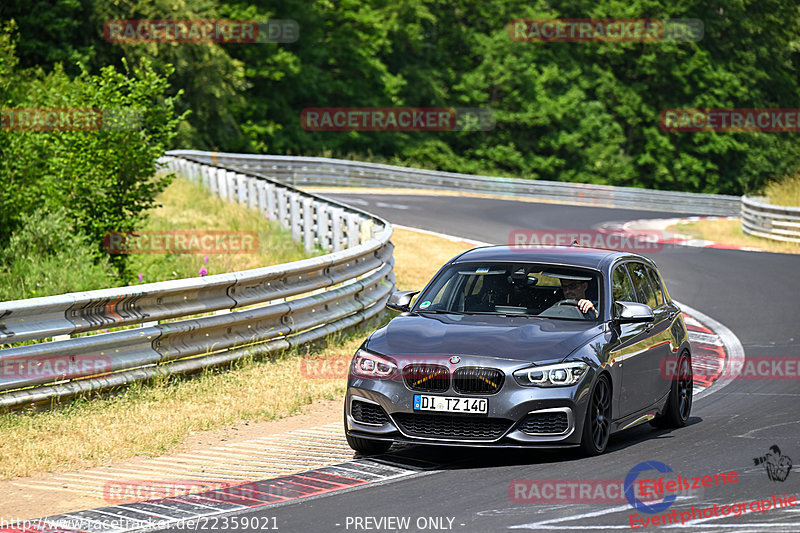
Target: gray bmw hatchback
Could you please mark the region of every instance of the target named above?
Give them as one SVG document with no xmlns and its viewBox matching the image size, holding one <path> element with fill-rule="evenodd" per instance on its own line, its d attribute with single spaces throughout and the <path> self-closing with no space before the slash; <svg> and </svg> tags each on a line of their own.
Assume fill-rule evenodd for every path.
<svg viewBox="0 0 800 533">
<path fill-rule="evenodd" d="M 402 313 L 370 335 L 355 354 L 350 366 L 345 405 L 345 430 L 349 446 L 363 454 L 383 453 L 395 442 L 442 445 L 513 447 L 580 447 L 591 456 L 605 451 L 610 434 L 648 421 L 658 427 L 685 425 L 691 411 L 693 386 L 690 345 L 681 310 L 672 301 L 654 262 L 638 254 L 574 247 L 532 247 L 492 246 L 472 249 L 448 261 L 422 291 L 398 291 L 391 296 L 386 306 Z"/>
</svg>

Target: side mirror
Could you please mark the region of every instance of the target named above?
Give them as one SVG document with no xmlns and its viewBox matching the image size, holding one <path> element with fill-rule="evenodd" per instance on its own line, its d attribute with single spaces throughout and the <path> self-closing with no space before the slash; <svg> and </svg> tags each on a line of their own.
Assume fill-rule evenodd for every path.
<svg viewBox="0 0 800 533">
<path fill-rule="evenodd" d="M 410 310 L 410 304 L 413 297 L 421 291 L 395 291 L 389 298 L 385 306 L 390 309 L 402 312 L 406 312 Z"/>
<path fill-rule="evenodd" d="M 616 322 L 621 324 L 624 323 L 635 323 L 650 322 L 654 321 L 654 315 L 652 309 L 648 306 L 644 304 L 633 302 L 616 302 Z"/>
</svg>

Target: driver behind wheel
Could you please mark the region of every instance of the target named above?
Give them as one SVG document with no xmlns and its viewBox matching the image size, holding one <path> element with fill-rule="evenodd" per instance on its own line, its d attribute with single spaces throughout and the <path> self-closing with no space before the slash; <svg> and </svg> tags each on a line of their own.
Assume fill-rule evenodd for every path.
<svg viewBox="0 0 800 533">
<path fill-rule="evenodd" d="M 586 298 L 586 291 L 588 287 L 588 281 L 583 281 L 563 279 L 561 285 L 565 299 L 573 299 L 578 301 L 578 307 L 584 315 L 589 315 L 591 312 L 594 318 L 598 318 L 599 314 L 595 305 L 592 301 Z"/>
</svg>

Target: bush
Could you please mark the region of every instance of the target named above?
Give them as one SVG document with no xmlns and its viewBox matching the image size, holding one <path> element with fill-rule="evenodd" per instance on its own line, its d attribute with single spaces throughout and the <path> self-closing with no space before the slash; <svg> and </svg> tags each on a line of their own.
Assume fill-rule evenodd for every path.
<svg viewBox="0 0 800 533">
<path fill-rule="evenodd" d="M 19 228 L 10 238 L 7 245 L 0 249 L 0 301 L 46 296 L 120 285 L 120 279 L 106 257 L 99 252 L 94 242 L 71 221 L 65 209 L 46 211 L 41 208 L 22 216 Z"/>
</svg>

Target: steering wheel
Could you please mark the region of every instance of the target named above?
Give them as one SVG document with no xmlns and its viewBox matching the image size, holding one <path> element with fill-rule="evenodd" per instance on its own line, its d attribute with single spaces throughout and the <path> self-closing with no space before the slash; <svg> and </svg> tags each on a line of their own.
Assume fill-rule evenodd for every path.
<svg viewBox="0 0 800 533">
<path fill-rule="evenodd" d="M 550 307 L 561 306 L 566 306 L 568 305 L 578 307 L 579 303 L 577 299 L 565 299 L 556 303 L 552 306 Z"/>
<path fill-rule="evenodd" d="M 541 317 L 550 317 L 577 318 L 584 319 L 587 317 L 580 310 L 578 306 L 578 300 L 574 299 L 564 299 L 554 304 L 538 315 Z"/>
</svg>

